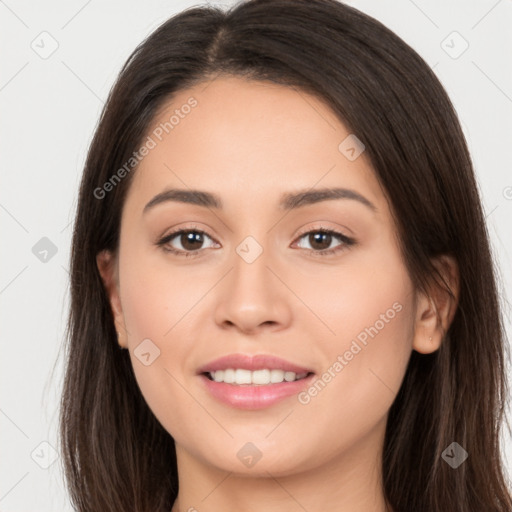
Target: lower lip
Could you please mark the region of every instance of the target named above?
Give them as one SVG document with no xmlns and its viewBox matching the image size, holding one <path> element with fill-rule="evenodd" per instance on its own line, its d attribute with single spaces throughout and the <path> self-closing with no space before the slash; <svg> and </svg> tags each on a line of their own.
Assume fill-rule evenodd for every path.
<svg viewBox="0 0 512 512">
<path fill-rule="evenodd" d="M 204 375 L 199 375 L 207 389 L 215 398 L 224 403 L 233 407 L 241 409 L 263 409 L 294 395 L 296 395 L 311 383 L 314 373 L 304 378 L 296 381 L 265 385 L 236 385 L 213 381 Z"/>
</svg>

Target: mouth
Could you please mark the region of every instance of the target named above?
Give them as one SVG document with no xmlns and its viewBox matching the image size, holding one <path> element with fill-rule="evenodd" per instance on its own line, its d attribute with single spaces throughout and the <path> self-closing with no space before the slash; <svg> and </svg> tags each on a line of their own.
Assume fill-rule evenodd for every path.
<svg viewBox="0 0 512 512">
<path fill-rule="evenodd" d="M 304 367 L 274 356 L 261 354 L 255 355 L 233 354 L 213 361 L 199 368 L 197 374 L 200 378 L 206 392 L 215 399 L 225 405 L 240 409 L 263 409 L 289 398 L 295 396 L 309 386 L 315 377 L 315 372 L 311 369 Z"/>
<path fill-rule="evenodd" d="M 268 382 L 268 384 L 249 383 L 247 377 L 243 377 L 234 382 L 215 381 L 209 371 L 198 375 L 201 381 L 203 388 L 207 394 L 217 401 L 232 408 L 243 410 L 264 410 L 269 408 L 286 400 L 297 399 L 298 395 L 308 387 L 312 385 L 315 375 L 313 372 L 306 373 L 305 376 L 297 375 L 291 381 L 292 376 L 288 374 L 288 380 L 284 379 L 279 382 Z M 228 368 L 226 380 L 230 380 L 230 373 Z M 215 371 L 214 377 L 218 379 L 220 378 Z M 278 374 L 273 379 L 277 381 Z M 248 373 L 256 374 L 257 371 Z"/>
</svg>

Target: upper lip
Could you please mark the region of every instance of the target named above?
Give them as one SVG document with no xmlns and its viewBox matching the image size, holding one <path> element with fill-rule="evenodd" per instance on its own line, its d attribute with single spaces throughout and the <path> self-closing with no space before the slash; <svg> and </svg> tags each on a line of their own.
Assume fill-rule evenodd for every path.
<svg viewBox="0 0 512 512">
<path fill-rule="evenodd" d="M 264 354 L 251 355 L 241 354 L 231 354 L 214 360 L 207 363 L 198 369 L 198 374 L 228 369 L 244 369 L 254 371 L 264 369 L 278 369 L 298 373 L 312 373 L 312 370 L 290 362 L 275 356 Z"/>
</svg>

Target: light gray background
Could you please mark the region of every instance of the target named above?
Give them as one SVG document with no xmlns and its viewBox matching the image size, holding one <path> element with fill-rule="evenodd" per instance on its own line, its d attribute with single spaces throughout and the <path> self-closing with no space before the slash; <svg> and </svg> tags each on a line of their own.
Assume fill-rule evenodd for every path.
<svg viewBox="0 0 512 512">
<path fill-rule="evenodd" d="M 0 511 L 71 511 L 64 487 L 57 450 L 58 403 L 62 381 L 62 362 L 58 353 L 62 340 L 68 309 L 68 263 L 73 217 L 80 177 L 88 146 L 106 96 L 124 61 L 139 42 L 171 15 L 200 2 L 64 0 L 44 2 L 0 0 L 0 38 L 3 50 L 0 80 L 1 128 L 1 160 L 0 219 L 3 235 L 0 272 L 2 342 L 0 404 L 1 451 L 0 482 Z M 512 181 L 510 148 L 512 141 L 512 78 L 511 74 L 512 22 L 512 0 L 354 0 L 347 2 L 383 22 L 419 52 L 440 78 L 456 107 L 468 139 L 482 193 L 491 239 L 501 274 L 505 320 L 509 339 L 511 331 L 510 309 L 512 229 Z M 31 250 L 42 237 L 48 237 L 58 250 L 43 263 Z M 505 450 L 509 465 L 512 460 L 512 441 L 506 432 Z M 52 37 L 59 46 L 47 59 L 39 55 L 51 49 Z M 456 58 L 465 46 L 464 39 L 470 46 Z"/>
</svg>

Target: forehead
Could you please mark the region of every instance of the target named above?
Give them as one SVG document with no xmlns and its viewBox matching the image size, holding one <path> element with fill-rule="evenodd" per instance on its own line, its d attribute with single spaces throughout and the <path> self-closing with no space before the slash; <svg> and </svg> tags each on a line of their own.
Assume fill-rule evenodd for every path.
<svg viewBox="0 0 512 512">
<path fill-rule="evenodd" d="M 178 92 L 163 106 L 150 124 L 147 135 L 152 141 L 151 148 L 138 165 L 127 200 L 150 200 L 152 196 L 168 186 L 208 190 L 223 195 L 244 196 L 244 202 L 259 201 L 281 196 L 281 192 L 312 187 L 343 186 L 358 190 L 378 202 L 382 192 L 364 152 L 354 160 L 349 160 L 343 151 L 345 142 L 353 135 L 322 100 L 296 88 L 260 81 L 251 81 L 236 77 L 221 77 Z"/>
</svg>

